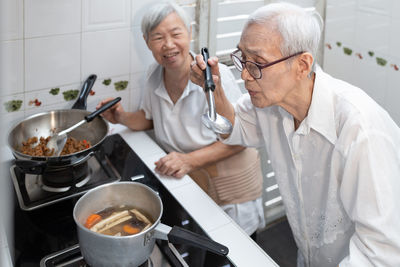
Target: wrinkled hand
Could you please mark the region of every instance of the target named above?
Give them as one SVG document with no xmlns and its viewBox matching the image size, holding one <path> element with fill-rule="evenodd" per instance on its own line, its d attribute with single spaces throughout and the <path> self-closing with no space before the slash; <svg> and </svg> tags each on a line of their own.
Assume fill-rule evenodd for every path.
<svg viewBox="0 0 400 267">
<path fill-rule="evenodd" d="M 172 152 L 167 155 L 161 158 L 156 162 L 155 161 L 156 168 L 155 170 L 159 173 L 165 175 L 172 176 L 176 178 L 181 178 L 186 174 L 192 171 L 194 168 L 193 164 L 191 164 L 191 159 L 189 155 L 187 154 L 175 152 Z"/>
<path fill-rule="evenodd" d="M 119 123 L 121 123 L 122 114 L 124 113 L 124 110 L 120 102 L 119 102 L 107 110 L 102 113 L 101 116 L 110 122 L 114 124 Z M 98 109 L 105 104 L 110 101 L 114 99 L 115 98 L 109 98 L 102 100 L 96 107 L 96 109 Z"/>
<path fill-rule="evenodd" d="M 198 55 L 195 57 L 195 61 L 192 62 L 191 67 L 190 78 L 192 82 L 204 88 L 205 78 L 204 72 L 203 72 L 206 68 L 206 64 L 202 55 Z M 218 58 L 216 57 L 211 57 L 207 60 L 211 68 L 211 72 L 213 77 L 213 80 L 217 87 L 220 86 L 220 75 L 218 63 Z"/>
</svg>

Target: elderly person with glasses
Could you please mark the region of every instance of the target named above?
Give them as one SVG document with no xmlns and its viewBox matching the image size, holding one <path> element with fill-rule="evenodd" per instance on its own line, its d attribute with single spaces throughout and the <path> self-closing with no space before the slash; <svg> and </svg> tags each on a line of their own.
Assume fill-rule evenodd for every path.
<svg viewBox="0 0 400 267">
<path fill-rule="evenodd" d="M 231 55 L 248 91 L 233 107 L 224 95 L 225 85 L 221 84 L 217 58 L 208 59 L 216 86 L 214 93 L 217 112 L 231 121 L 233 125 L 233 133 L 220 137 L 225 138 L 224 143 L 256 147 L 265 146 L 269 155 L 286 210 L 287 217 L 298 248 L 298 266 L 334 267 L 338 266 L 400 266 L 400 130 L 388 113 L 360 89 L 330 76 L 314 63 L 320 37 L 322 25 L 319 15 L 288 3 L 273 3 L 260 8 L 250 15 L 245 25 L 236 51 Z M 201 86 L 202 72 L 206 65 L 201 56 L 196 56 L 197 64 L 192 66 L 191 80 Z"/>
<path fill-rule="evenodd" d="M 226 212 L 250 235 L 255 238 L 256 230 L 265 224 L 261 197 L 262 189 L 262 177 L 259 156 L 256 149 L 225 145 L 217 140 L 217 135 L 201 123 L 201 117 L 207 110 L 207 103 L 202 88 L 189 80 L 190 66 L 194 59 L 195 54 L 190 52 L 191 28 L 190 21 L 182 8 L 174 3 L 165 2 L 151 6 L 142 19 L 142 29 L 144 40 L 157 62 L 149 68 L 144 89 L 144 95 L 140 109 L 135 112 L 126 112 L 119 103 L 102 115 L 112 123 L 121 123 L 133 130 L 147 130 L 153 128 L 157 141 L 169 154 L 155 162 L 156 170 L 161 174 L 180 178 L 188 173 L 210 196 Z M 230 97 L 235 100 L 242 95 L 230 71 L 225 65 L 220 65 L 222 84 L 228 88 Z M 110 100 L 106 99 L 99 103 L 98 108 Z"/>
</svg>

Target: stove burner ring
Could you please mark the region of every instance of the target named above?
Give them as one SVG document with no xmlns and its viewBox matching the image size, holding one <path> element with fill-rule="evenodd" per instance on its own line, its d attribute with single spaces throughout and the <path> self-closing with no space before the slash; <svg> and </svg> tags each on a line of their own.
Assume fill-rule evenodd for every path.
<svg viewBox="0 0 400 267">
<path fill-rule="evenodd" d="M 79 184 L 90 176 L 90 169 L 88 163 L 84 161 L 84 163 L 66 168 L 59 169 L 53 170 L 49 170 L 45 172 L 41 175 L 42 177 L 42 183 L 46 186 L 52 188 L 61 188 L 65 189 L 74 185 L 78 185 Z"/>
<path fill-rule="evenodd" d="M 56 252 L 45 257 L 41 260 L 40 265 L 44 267 L 49 266 L 70 266 L 89 267 L 85 260 L 81 254 L 78 244 L 60 251 Z M 151 255 L 145 262 L 137 267 L 156 267 L 152 260 Z"/>
<path fill-rule="evenodd" d="M 48 192 L 60 193 L 69 191 L 71 188 L 71 186 L 61 187 L 53 187 L 46 185 L 43 182 L 43 180 L 40 176 L 39 184 L 41 184 L 41 189 Z M 89 182 L 91 178 L 91 174 L 90 174 L 87 176 L 82 180 L 78 182 L 78 183 L 74 186 L 78 188 L 83 186 L 88 182 Z"/>
</svg>

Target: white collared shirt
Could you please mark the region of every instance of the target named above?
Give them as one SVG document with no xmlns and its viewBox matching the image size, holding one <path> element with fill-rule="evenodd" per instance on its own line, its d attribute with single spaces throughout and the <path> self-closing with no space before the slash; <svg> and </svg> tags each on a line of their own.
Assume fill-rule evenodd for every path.
<svg viewBox="0 0 400 267">
<path fill-rule="evenodd" d="M 253 106 L 248 93 L 239 99 L 235 107 L 236 114 L 233 132 L 225 143 L 257 147 L 265 146 L 269 155 L 286 210 L 287 216 L 299 249 L 298 258 L 298 266 L 328 267 L 345 266 L 400 266 L 400 129 L 383 109 L 360 89 L 342 81 L 333 78 L 317 67 L 316 76 L 311 105 L 307 116 L 295 132 L 293 116 L 280 107 L 276 106 L 259 109 Z"/>
<path fill-rule="evenodd" d="M 205 93 L 201 87 L 189 81 L 181 96 L 174 105 L 167 92 L 163 82 L 163 66 L 156 64 L 149 67 L 143 98 L 140 109 L 145 112 L 146 119 L 153 120 L 155 136 L 161 147 L 168 152 L 177 151 L 183 153 L 188 153 L 212 144 L 217 141 L 218 137 L 215 133 L 202 124 L 201 117 L 208 109 Z M 248 234 L 252 234 L 257 228 L 265 226 L 265 224 L 261 198 L 243 203 L 231 204 L 222 207 L 232 218 L 235 222 L 239 224 Z M 229 89 L 226 94 L 230 102 L 235 102 L 242 94 L 237 84 L 233 75 L 227 66 L 219 64 L 222 86 Z"/>
<path fill-rule="evenodd" d="M 208 109 L 205 93 L 201 87 L 189 81 L 181 96 L 175 104 L 172 102 L 164 85 L 163 78 L 163 67 L 156 63 L 150 67 L 147 76 L 143 99 L 140 107 L 145 113 L 146 119 L 153 120 L 154 130 L 156 138 L 160 145 L 168 152 L 176 151 L 183 153 L 188 153 L 209 145 L 217 141 L 217 135 L 212 131 L 202 124 L 201 117 Z M 219 64 L 222 84 L 225 88 L 229 88 L 227 96 L 231 102 L 235 102 L 242 94 L 235 80 L 233 75 L 225 65 Z"/>
</svg>

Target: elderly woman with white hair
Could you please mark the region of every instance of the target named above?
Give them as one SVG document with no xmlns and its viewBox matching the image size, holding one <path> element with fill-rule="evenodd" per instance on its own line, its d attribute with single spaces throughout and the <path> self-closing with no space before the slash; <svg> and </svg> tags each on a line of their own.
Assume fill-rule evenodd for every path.
<svg viewBox="0 0 400 267">
<path fill-rule="evenodd" d="M 155 137 L 157 141 L 169 154 L 155 162 L 156 170 L 162 174 L 179 178 L 188 173 L 210 196 L 219 205 L 250 235 L 254 238 L 258 228 L 262 228 L 265 223 L 261 198 L 262 184 L 262 177 L 259 156 L 256 149 L 239 146 L 232 146 L 223 144 L 217 140 L 217 135 L 202 124 L 201 117 L 207 110 L 207 103 L 201 87 L 189 81 L 190 67 L 195 55 L 190 52 L 191 28 L 190 21 L 182 8 L 174 3 L 165 2 L 151 6 L 142 19 L 142 27 L 143 37 L 148 47 L 151 51 L 157 63 L 149 67 L 144 91 L 144 95 L 140 109 L 135 112 L 126 112 L 119 103 L 103 114 L 106 119 L 113 123 L 121 123 L 133 130 L 146 130 L 154 128 Z M 220 65 L 222 84 L 231 90 L 228 92 L 232 100 L 240 97 L 241 93 L 230 70 L 225 65 Z M 110 100 L 106 99 L 99 103 L 99 107 Z"/>
<path fill-rule="evenodd" d="M 249 16 L 236 51 L 232 53 L 232 59 L 245 83 L 248 93 L 238 100 L 234 108 L 223 94 L 228 88 L 217 79 L 220 74 L 216 58 L 210 58 L 208 62 L 216 82 L 215 101 L 218 113 L 227 118 L 234 124 L 233 131 L 229 136 L 224 136 L 224 143 L 256 147 L 265 146 L 271 159 L 288 218 L 298 249 L 298 266 L 334 267 L 338 266 L 400 266 L 400 130 L 385 110 L 360 89 L 330 76 L 314 63 L 321 32 L 322 24 L 319 15 L 288 3 L 274 3 L 262 7 Z M 197 65 L 192 66 L 191 80 L 200 85 L 205 64 L 201 56 L 196 56 Z"/>
</svg>

